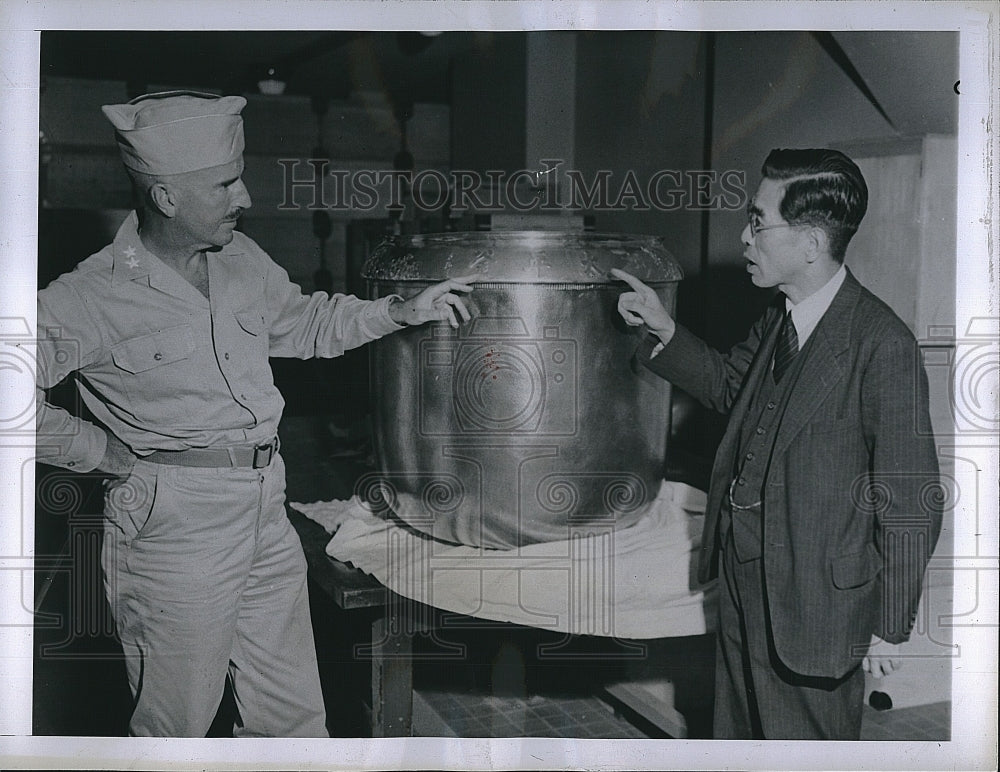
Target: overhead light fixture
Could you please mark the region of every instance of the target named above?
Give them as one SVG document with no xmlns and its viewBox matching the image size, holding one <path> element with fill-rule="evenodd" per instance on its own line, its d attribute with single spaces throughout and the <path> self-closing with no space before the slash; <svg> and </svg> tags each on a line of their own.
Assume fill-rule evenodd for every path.
<svg viewBox="0 0 1000 772">
<path fill-rule="evenodd" d="M 284 93 L 287 84 L 279 72 L 278 68 L 274 66 L 269 66 L 264 68 L 263 77 L 256 83 L 261 94 L 270 95 L 280 95 Z"/>
</svg>

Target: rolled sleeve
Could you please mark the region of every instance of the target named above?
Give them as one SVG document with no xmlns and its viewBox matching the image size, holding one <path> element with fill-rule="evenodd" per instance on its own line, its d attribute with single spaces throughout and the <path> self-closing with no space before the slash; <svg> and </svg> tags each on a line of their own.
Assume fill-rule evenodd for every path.
<svg viewBox="0 0 1000 772">
<path fill-rule="evenodd" d="M 271 356 L 288 356 L 302 358 L 328 358 L 343 355 L 344 351 L 356 348 L 402 328 L 389 317 L 388 306 L 394 296 L 389 296 L 372 301 L 337 293 L 329 295 L 321 290 L 305 296 L 299 286 L 290 280 L 286 272 L 262 252 L 260 258 L 266 261 L 266 303 L 269 310 L 269 335 Z"/>
<path fill-rule="evenodd" d="M 401 296 L 394 294 L 370 302 L 363 312 L 361 318 L 362 327 L 373 340 L 397 331 L 404 328 L 404 325 L 400 325 L 393 321 L 389 313 L 389 306 L 393 300 L 404 300 Z"/>
</svg>

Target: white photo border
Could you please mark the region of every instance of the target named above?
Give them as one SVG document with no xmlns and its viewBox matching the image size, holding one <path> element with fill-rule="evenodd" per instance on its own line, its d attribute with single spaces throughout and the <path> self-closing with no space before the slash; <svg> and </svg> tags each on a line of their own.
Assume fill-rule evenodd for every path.
<svg viewBox="0 0 1000 772">
<path fill-rule="evenodd" d="M 389 2 L 301 0 L 204 0 L 200 3 L 45 0 L 8 0 L 0 6 L 0 274 L 0 317 L 23 319 L 34 329 L 37 258 L 39 31 L 49 29 L 268 30 L 641 29 L 710 30 L 957 30 L 960 34 L 959 171 L 957 329 L 962 331 L 972 319 L 998 316 L 997 102 L 998 16 L 995 2 L 632 2 L 519 2 L 400 0 Z M 35 454 L 30 442 L 12 443 L 0 437 L 0 764 L 3 768 L 116 769 L 722 769 L 983 769 L 996 767 L 997 635 L 996 627 L 955 628 L 955 638 L 963 653 L 953 677 L 953 740 L 947 743 L 765 743 L 673 740 L 623 741 L 535 739 L 473 740 L 410 738 L 379 740 L 200 740 L 31 737 L 32 643 L 30 612 L 21 607 L 27 581 L 30 595 L 32 529 L 30 491 L 22 491 L 21 469 Z M 979 515 L 988 532 L 979 535 L 979 548 L 995 567 L 998 554 L 996 499 Z M 988 481 L 998 480 L 996 437 L 967 449 Z M 996 605 L 996 576 L 992 577 L 990 598 L 975 597 L 976 584 L 955 585 L 955 609 Z M 0 400 L 34 398 L 0 384 Z"/>
</svg>

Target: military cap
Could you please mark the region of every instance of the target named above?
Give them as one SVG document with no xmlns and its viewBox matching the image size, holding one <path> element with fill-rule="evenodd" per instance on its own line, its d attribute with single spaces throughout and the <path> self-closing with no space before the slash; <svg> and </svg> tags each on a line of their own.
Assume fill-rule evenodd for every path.
<svg viewBox="0 0 1000 772">
<path fill-rule="evenodd" d="M 240 113 L 247 101 L 241 96 L 220 96 L 190 91 L 171 91 L 143 95 L 125 104 L 103 106 L 102 111 L 113 125 L 122 160 L 126 167 L 138 172 L 159 176 L 174 175 L 227 164 L 240 157 L 244 149 L 243 121 Z"/>
</svg>

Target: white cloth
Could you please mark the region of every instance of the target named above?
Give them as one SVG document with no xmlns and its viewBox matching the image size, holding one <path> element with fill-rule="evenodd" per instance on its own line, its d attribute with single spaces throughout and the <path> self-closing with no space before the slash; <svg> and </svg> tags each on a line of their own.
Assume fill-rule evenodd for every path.
<svg viewBox="0 0 1000 772">
<path fill-rule="evenodd" d="M 337 560 L 352 564 L 400 595 L 440 609 L 481 618 L 569 633 L 635 639 L 698 635 L 715 629 L 714 584 L 698 585 L 696 573 L 706 494 L 682 483 L 664 482 L 646 514 L 635 524 L 617 529 L 612 525 L 571 526 L 568 540 L 526 546 L 508 551 L 445 544 L 374 515 L 359 499 L 290 505 L 334 534 L 325 552 Z"/>
</svg>

